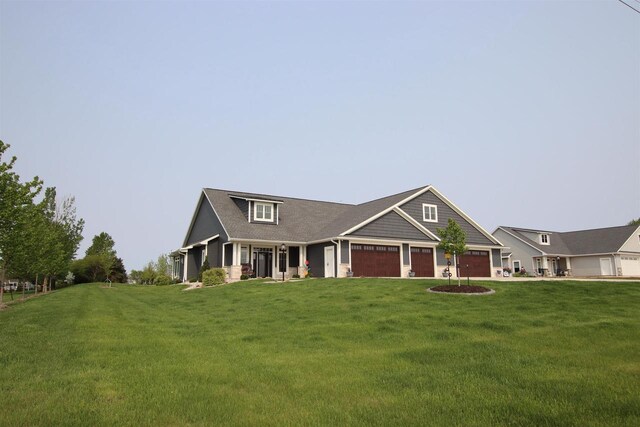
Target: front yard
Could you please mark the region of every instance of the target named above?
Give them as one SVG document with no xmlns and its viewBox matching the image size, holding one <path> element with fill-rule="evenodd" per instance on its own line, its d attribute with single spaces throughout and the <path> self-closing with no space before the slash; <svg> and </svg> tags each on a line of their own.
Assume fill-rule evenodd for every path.
<svg viewBox="0 0 640 427">
<path fill-rule="evenodd" d="M 445 281 L 357 279 L 316 279 L 286 284 L 266 284 L 254 281 L 183 292 L 179 286 L 164 287 L 80 285 L 12 306 L 0 313 L 0 389 L 4 410 L 0 410 L 0 425 L 301 425 L 640 425 L 640 283 L 554 282 L 485 282 L 497 294 L 482 296 L 427 294 L 426 288 Z"/>
</svg>

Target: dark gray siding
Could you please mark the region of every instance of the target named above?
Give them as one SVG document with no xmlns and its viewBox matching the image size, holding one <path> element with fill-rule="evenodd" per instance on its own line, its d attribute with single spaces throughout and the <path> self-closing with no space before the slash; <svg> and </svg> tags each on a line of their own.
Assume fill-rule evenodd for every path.
<svg viewBox="0 0 640 427">
<path fill-rule="evenodd" d="M 447 264 L 447 260 L 446 260 L 444 251 L 441 249 L 436 249 L 436 261 L 438 265 L 445 265 Z"/>
<path fill-rule="evenodd" d="M 300 262 L 299 260 L 300 252 L 300 247 L 298 246 L 290 246 L 289 249 L 289 257 L 288 266 L 291 267 L 298 267 Z"/>
<path fill-rule="evenodd" d="M 207 249 L 207 257 L 211 268 L 222 267 L 222 256 L 221 247 L 222 243 L 219 238 L 209 242 Z"/>
<path fill-rule="evenodd" d="M 194 248 L 188 250 L 187 273 L 188 275 L 187 280 L 198 278 L 199 269 L 201 265 L 201 256 L 202 248 Z"/>
<path fill-rule="evenodd" d="M 185 241 L 185 246 L 201 241 L 214 235 L 219 234 L 221 239 L 226 242 L 228 239 L 220 222 L 214 212 L 207 199 L 201 196 L 200 202 L 193 225 L 190 232 Z"/>
<path fill-rule="evenodd" d="M 245 200 L 233 198 L 234 203 L 235 203 L 243 214 L 246 219 L 248 220 L 248 214 L 249 202 Z"/>
<path fill-rule="evenodd" d="M 430 231 L 437 235 L 436 228 L 446 228 L 449 217 L 454 219 L 466 233 L 466 240 L 467 244 L 495 245 L 495 244 L 471 224 L 431 192 L 427 192 L 399 207 Z M 422 203 L 437 205 L 438 223 L 427 222 L 423 221 Z"/>
<path fill-rule="evenodd" d="M 409 246 L 408 244 L 404 244 L 402 245 L 403 251 L 403 265 L 410 265 L 410 251 Z"/>
<path fill-rule="evenodd" d="M 378 237 L 398 239 L 423 240 L 434 241 L 408 222 L 397 213 L 392 211 L 357 230 L 352 234 L 355 236 Z"/>
<path fill-rule="evenodd" d="M 233 261 L 232 256 L 233 258 L 233 245 L 231 244 L 227 244 L 229 245 L 224 246 L 224 262 L 225 266 L 231 266 Z"/>
<path fill-rule="evenodd" d="M 493 263 L 494 267 L 500 267 L 502 264 L 501 254 L 501 250 L 499 249 L 492 249 L 492 253 Z"/>
<path fill-rule="evenodd" d="M 350 261 L 349 245 L 349 241 L 347 240 L 342 240 L 341 243 L 341 263 L 346 264 L 348 264 Z"/>
<path fill-rule="evenodd" d="M 309 261 L 309 266 L 311 270 L 313 277 L 324 277 L 324 248 L 330 246 L 336 246 L 329 242 L 316 244 L 307 246 L 307 258 Z M 337 250 L 335 250 L 333 255 L 337 256 Z M 337 261 L 333 263 L 337 268 Z"/>
</svg>

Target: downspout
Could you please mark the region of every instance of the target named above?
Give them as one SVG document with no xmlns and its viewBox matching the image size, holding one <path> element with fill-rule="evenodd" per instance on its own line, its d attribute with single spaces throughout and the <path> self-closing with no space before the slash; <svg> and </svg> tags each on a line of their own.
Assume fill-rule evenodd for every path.
<svg viewBox="0 0 640 427">
<path fill-rule="evenodd" d="M 336 247 L 335 255 L 336 257 L 334 260 L 334 274 L 337 279 L 338 275 L 338 256 L 339 246 L 338 242 L 337 242 L 332 239 L 330 239 L 331 243 L 332 243 L 337 246 Z"/>
</svg>

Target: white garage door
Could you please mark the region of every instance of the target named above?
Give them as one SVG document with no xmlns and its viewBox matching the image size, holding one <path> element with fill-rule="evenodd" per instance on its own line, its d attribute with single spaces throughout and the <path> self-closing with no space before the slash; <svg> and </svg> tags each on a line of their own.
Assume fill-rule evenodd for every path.
<svg viewBox="0 0 640 427">
<path fill-rule="evenodd" d="M 629 276 L 640 277 L 640 257 L 636 256 L 622 256 L 621 259 L 622 274 L 625 276 Z"/>
</svg>

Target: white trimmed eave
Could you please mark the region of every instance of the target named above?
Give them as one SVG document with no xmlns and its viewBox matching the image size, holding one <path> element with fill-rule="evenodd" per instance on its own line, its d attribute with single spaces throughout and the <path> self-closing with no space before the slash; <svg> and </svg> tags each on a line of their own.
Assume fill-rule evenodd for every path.
<svg viewBox="0 0 640 427">
<path fill-rule="evenodd" d="M 500 246 L 504 246 L 500 241 L 489 233 L 463 211 L 447 198 L 443 195 L 436 189 L 430 185 L 432 193 L 439 198 L 452 209 L 475 227 L 479 231 L 486 237 L 491 241 Z"/>
<path fill-rule="evenodd" d="M 548 254 L 535 246 L 531 244 L 502 227 L 500 226 L 496 230 L 501 230 L 519 241 L 527 245 L 533 249 L 541 253 L 542 257 L 543 256 L 549 255 Z"/>
<path fill-rule="evenodd" d="M 627 243 L 637 235 L 640 234 L 640 226 L 638 226 L 635 230 L 629 237 L 622 245 L 618 250 L 617 252 L 621 252 L 625 245 L 627 245 Z"/>
<path fill-rule="evenodd" d="M 423 194 L 427 191 L 433 187 L 429 185 L 404 199 L 397 203 L 387 208 L 375 215 L 347 230 L 340 234 L 339 236 L 344 236 L 354 232 L 375 220 L 381 217 L 398 207 L 406 203 Z"/>
<path fill-rule="evenodd" d="M 441 239 L 433 233 L 423 226 L 404 211 L 400 207 L 396 207 L 392 210 L 397 213 L 404 219 L 424 234 L 440 243 Z"/>
<path fill-rule="evenodd" d="M 290 245 L 306 245 L 310 243 L 306 242 L 293 241 L 283 240 L 266 240 L 262 239 L 240 238 L 228 239 L 228 243 L 253 243 L 268 244 L 272 245 L 277 246 L 281 244 Z"/>
<path fill-rule="evenodd" d="M 207 244 L 212 240 L 219 238 L 220 234 L 215 235 L 198 242 L 196 242 L 188 246 L 180 248 L 180 251 L 188 251 L 188 250 L 198 246 L 206 245 Z"/>
<path fill-rule="evenodd" d="M 230 198 L 233 198 L 248 201 L 258 202 L 263 203 L 268 203 L 281 204 L 285 203 L 283 201 L 266 199 L 255 198 L 247 197 L 236 195 L 229 195 Z"/>
</svg>

